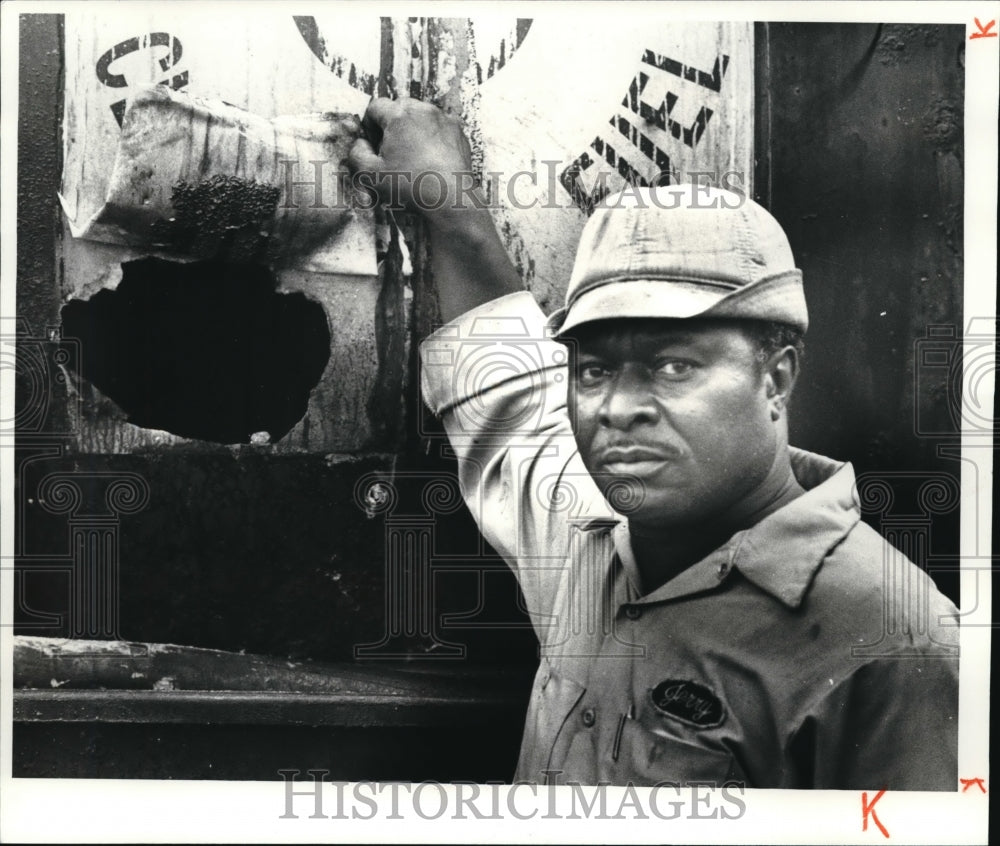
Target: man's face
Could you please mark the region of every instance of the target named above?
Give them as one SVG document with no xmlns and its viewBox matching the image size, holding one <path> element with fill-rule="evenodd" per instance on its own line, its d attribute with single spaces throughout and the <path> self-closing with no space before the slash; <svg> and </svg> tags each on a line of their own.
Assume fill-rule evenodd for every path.
<svg viewBox="0 0 1000 846">
<path fill-rule="evenodd" d="M 574 334 L 569 400 L 576 438 L 584 463 L 614 507 L 628 514 L 631 522 L 654 529 L 664 525 L 681 525 L 730 514 L 764 481 L 774 462 L 779 440 L 768 399 L 768 378 L 757 363 L 755 346 L 737 326 L 718 320 L 605 320 L 583 326 Z M 630 496 L 633 506 L 620 507 Z"/>
</svg>

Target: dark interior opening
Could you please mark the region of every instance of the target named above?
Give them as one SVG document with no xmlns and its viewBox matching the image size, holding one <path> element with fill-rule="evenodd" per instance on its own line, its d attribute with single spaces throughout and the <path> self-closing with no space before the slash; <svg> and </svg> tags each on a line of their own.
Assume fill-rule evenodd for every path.
<svg viewBox="0 0 1000 846">
<path fill-rule="evenodd" d="M 224 443 L 249 443 L 253 434 L 267 431 L 273 443 L 285 435 L 305 414 L 310 391 L 320 379 L 330 354 L 330 332 L 324 308 L 301 293 L 277 293 L 275 277 L 266 266 L 210 261 L 179 263 L 153 258 L 123 263 L 123 278 L 115 291 L 101 291 L 87 301 L 72 300 L 61 309 L 63 337 L 79 339 L 78 372 L 126 411 L 129 422 L 148 428 L 162 429 L 181 436 Z"/>
</svg>

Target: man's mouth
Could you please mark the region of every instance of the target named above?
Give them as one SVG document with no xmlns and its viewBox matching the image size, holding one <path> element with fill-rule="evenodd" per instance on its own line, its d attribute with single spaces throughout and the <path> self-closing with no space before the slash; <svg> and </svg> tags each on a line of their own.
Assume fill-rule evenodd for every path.
<svg viewBox="0 0 1000 846">
<path fill-rule="evenodd" d="M 600 455 L 599 464 L 601 471 L 616 475 L 628 475 L 641 478 L 655 474 L 667 463 L 675 459 L 677 455 L 673 452 L 661 449 L 642 446 L 618 446 L 606 448 Z"/>
</svg>

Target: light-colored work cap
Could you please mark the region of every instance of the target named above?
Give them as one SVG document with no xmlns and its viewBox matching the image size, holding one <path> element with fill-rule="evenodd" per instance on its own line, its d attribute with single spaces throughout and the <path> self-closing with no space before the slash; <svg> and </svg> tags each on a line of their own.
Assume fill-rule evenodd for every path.
<svg viewBox="0 0 1000 846">
<path fill-rule="evenodd" d="M 777 221 L 761 206 L 741 194 L 706 186 L 676 185 L 647 188 L 626 188 L 597 207 L 584 227 L 567 291 L 566 305 L 552 314 L 547 325 L 555 338 L 587 322 L 618 318 L 740 318 L 782 322 L 805 330 L 809 324 L 800 270 L 796 268 L 787 237 Z"/>
</svg>

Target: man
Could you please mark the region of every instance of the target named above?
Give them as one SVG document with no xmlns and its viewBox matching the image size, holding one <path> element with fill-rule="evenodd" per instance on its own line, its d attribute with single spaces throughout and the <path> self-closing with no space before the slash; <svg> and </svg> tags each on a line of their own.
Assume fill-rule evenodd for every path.
<svg viewBox="0 0 1000 846">
<path fill-rule="evenodd" d="M 852 467 L 788 447 L 787 406 L 799 368 L 800 338 L 808 323 L 802 283 L 783 230 L 765 210 L 746 198 L 719 190 L 681 186 L 627 191 L 596 210 L 584 229 L 564 307 L 546 320 L 521 285 L 486 211 L 458 195 L 456 179 L 420 181 L 448 193 L 414 198 L 410 178 L 396 179 L 397 199 L 424 212 L 445 326 L 422 344 L 422 388 L 429 407 L 441 416 L 458 459 L 462 491 L 485 536 L 517 574 L 540 644 L 541 662 L 532 691 L 516 779 L 535 781 L 630 784 L 738 781 L 757 788 L 957 789 L 957 611 L 924 574 L 860 520 Z M 387 172 L 452 174 L 469 171 L 469 147 L 456 121 L 424 103 L 374 100 L 364 120 L 382 143 L 357 142 L 350 163 L 387 191 Z"/>
</svg>

